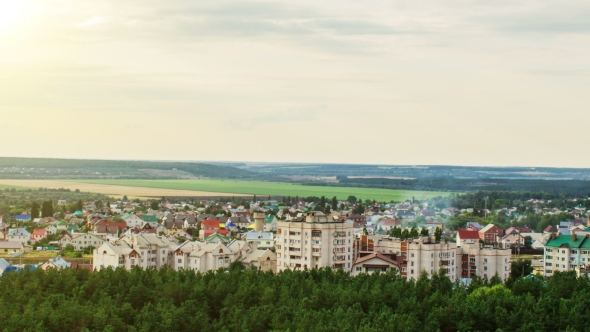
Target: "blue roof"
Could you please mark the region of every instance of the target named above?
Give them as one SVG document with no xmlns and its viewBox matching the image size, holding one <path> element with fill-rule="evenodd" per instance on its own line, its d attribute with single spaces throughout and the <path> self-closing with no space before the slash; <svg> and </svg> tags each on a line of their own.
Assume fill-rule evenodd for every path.
<svg viewBox="0 0 590 332">
<path fill-rule="evenodd" d="M 18 220 L 29 220 L 32 218 L 28 215 L 17 215 L 12 217 L 15 219 Z"/>
</svg>

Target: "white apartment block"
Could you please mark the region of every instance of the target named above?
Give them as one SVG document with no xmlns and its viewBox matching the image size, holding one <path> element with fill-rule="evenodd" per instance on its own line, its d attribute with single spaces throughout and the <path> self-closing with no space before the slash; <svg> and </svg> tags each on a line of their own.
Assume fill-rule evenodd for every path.
<svg viewBox="0 0 590 332">
<path fill-rule="evenodd" d="M 154 234 L 133 234 L 124 236 L 118 240 L 110 242 L 106 242 L 94 251 L 94 269 L 113 268 L 122 267 L 129 270 L 136 266 L 144 268 L 160 268 L 164 266 L 168 266 L 176 270 L 192 270 L 202 272 L 224 268 L 229 268 L 230 264 L 238 260 L 243 260 L 246 267 L 255 267 L 265 271 L 269 270 L 276 273 L 276 255 L 269 250 L 261 250 L 256 248 L 256 243 L 235 240 L 226 245 L 222 243 L 193 242 L 189 241 L 180 244 L 165 237 L 159 237 Z"/>
<path fill-rule="evenodd" d="M 305 221 L 279 221 L 277 225 L 277 233 L 275 239 L 275 246 L 277 258 L 277 272 L 287 269 L 296 269 L 330 267 L 336 269 L 350 270 L 354 257 L 352 250 L 353 244 L 353 224 L 345 222 L 334 222 L 332 218 L 316 212 L 310 212 L 305 214 Z"/>
<path fill-rule="evenodd" d="M 379 253 L 396 262 L 401 275 L 409 279 L 418 279 L 424 270 L 429 277 L 443 268 L 447 276 L 453 281 L 459 278 L 470 278 L 475 275 L 490 279 L 496 272 L 503 281 L 510 276 L 510 250 L 506 250 L 483 247 L 476 241 L 463 243 L 462 247 L 457 247 L 456 242 L 435 241 L 434 237 L 422 237 L 404 240 L 381 235 L 369 236 L 361 235 L 355 242 L 354 250 L 356 261 L 374 253 Z M 355 264 L 355 270 L 360 267 Z"/>
<path fill-rule="evenodd" d="M 549 278 L 557 271 L 571 271 L 587 266 L 590 262 L 590 235 L 575 233 L 572 235 L 562 235 L 552 234 L 545 245 L 544 260 L 544 275 Z"/>
<path fill-rule="evenodd" d="M 166 265 L 172 267 L 172 254 L 179 244 L 164 237 L 159 237 L 154 234 L 134 234 L 130 235 L 126 235 L 119 239 L 111 242 L 107 241 L 93 251 L 93 269 L 100 270 L 109 267 L 115 268 L 120 267 L 127 269 L 131 269 L 136 266 L 144 268 L 152 267 L 159 268 Z"/>
</svg>

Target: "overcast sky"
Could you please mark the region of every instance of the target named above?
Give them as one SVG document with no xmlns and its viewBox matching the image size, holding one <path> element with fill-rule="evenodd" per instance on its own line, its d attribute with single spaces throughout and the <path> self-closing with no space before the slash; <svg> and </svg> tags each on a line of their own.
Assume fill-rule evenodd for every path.
<svg viewBox="0 0 590 332">
<path fill-rule="evenodd" d="M 404 164 L 500 165 L 590 167 L 587 145 L 590 129 L 590 1 L 471 1 L 463 0 L 429 1 L 418 0 L 396 1 L 301 1 L 87 0 L 0 0 L 0 156 L 125 159 L 206 160 Z"/>
</svg>

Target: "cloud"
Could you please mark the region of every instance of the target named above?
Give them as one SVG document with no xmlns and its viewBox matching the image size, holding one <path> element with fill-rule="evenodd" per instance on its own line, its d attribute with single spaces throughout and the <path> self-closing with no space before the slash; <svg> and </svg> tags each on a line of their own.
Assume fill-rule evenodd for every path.
<svg viewBox="0 0 590 332">
<path fill-rule="evenodd" d="M 86 21 L 79 23 L 78 23 L 73 26 L 80 27 L 89 27 L 103 24 L 107 22 L 108 22 L 109 19 L 106 17 L 98 16 L 94 16 Z"/>
</svg>

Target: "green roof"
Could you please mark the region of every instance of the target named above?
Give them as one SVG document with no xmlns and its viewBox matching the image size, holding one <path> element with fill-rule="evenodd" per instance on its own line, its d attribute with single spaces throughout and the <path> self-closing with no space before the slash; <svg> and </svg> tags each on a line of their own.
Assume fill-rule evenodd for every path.
<svg viewBox="0 0 590 332">
<path fill-rule="evenodd" d="M 72 225 L 67 228 L 69 231 L 72 230 L 78 230 L 80 229 L 78 225 Z"/>
<path fill-rule="evenodd" d="M 74 212 L 75 215 L 80 215 L 85 214 L 83 212 L 78 210 L 79 211 Z"/>
<path fill-rule="evenodd" d="M 158 220 L 157 217 L 153 215 L 143 215 L 142 218 L 145 222 L 156 222 L 157 224 Z"/>
<path fill-rule="evenodd" d="M 590 240 L 583 235 L 577 235 L 576 241 L 573 241 L 573 235 L 560 235 L 555 237 L 555 239 L 551 239 L 547 242 L 546 247 L 559 248 L 563 246 L 567 248 L 590 248 Z"/>
<path fill-rule="evenodd" d="M 64 225 L 68 225 L 65 221 L 61 221 L 56 225 L 61 225 L 59 226 Z"/>
<path fill-rule="evenodd" d="M 275 216 L 273 215 L 269 215 L 271 214 L 265 216 L 265 222 L 268 223 L 272 223 L 273 219 L 274 221 Z"/>
<path fill-rule="evenodd" d="M 217 232 L 216 232 L 204 238 L 204 240 L 208 241 L 212 240 L 216 238 L 218 238 L 225 242 L 229 242 L 230 240 L 230 238 L 222 235 Z"/>
</svg>

